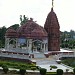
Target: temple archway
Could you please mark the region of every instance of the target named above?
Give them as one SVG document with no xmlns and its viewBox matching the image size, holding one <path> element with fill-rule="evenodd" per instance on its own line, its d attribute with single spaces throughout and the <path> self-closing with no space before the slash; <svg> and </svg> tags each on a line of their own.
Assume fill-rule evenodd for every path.
<svg viewBox="0 0 75 75">
<path fill-rule="evenodd" d="M 9 49 L 17 48 L 16 47 L 16 39 L 9 39 Z"/>
<path fill-rule="evenodd" d="M 32 43 L 32 52 L 36 51 L 37 52 L 41 52 L 42 50 L 42 41 L 40 40 L 33 40 Z"/>
</svg>

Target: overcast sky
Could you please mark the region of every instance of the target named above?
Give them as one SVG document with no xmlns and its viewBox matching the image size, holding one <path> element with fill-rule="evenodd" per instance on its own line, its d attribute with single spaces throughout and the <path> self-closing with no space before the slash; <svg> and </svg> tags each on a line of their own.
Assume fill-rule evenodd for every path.
<svg viewBox="0 0 75 75">
<path fill-rule="evenodd" d="M 4 26 L 8 27 L 14 24 L 20 23 L 20 18 L 19 20 L 20 15 L 27 15 L 25 16 L 29 18 L 31 17 L 35 20 L 33 21 L 37 21 L 38 24 L 42 26 L 44 26 L 45 21 L 48 14 L 51 10 L 52 4 L 52 0 L 0 0 L 0 27 Z M 57 15 L 60 26 L 60 30 L 63 31 L 70 31 L 71 29 L 75 30 L 75 0 L 54 0 L 54 10 Z"/>
</svg>

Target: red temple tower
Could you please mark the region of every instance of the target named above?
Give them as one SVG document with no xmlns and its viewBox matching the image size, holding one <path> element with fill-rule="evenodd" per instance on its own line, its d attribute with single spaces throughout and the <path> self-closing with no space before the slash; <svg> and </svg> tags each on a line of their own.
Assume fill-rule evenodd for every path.
<svg viewBox="0 0 75 75">
<path fill-rule="evenodd" d="M 52 6 L 51 11 L 48 15 L 46 19 L 46 21 L 44 27 L 48 34 L 48 51 L 59 51 L 60 49 L 60 28 L 59 24 L 58 19 L 53 9 L 53 0 L 52 1 Z"/>
</svg>

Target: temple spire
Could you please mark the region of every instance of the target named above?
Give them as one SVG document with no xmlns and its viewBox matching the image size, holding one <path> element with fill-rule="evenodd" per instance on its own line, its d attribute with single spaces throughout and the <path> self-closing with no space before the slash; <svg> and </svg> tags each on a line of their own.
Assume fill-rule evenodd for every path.
<svg viewBox="0 0 75 75">
<path fill-rule="evenodd" d="M 54 0 L 52 0 L 52 9 L 54 6 Z"/>
</svg>

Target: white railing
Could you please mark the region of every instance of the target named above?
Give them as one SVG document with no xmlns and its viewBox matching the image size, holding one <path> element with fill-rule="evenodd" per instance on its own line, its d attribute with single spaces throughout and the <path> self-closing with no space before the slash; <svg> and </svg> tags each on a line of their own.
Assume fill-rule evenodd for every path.
<svg viewBox="0 0 75 75">
<path fill-rule="evenodd" d="M 63 53 L 59 54 L 56 56 L 60 58 L 63 57 L 75 57 L 75 53 L 70 53 L 72 54 L 68 53 L 65 54 Z"/>
<path fill-rule="evenodd" d="M 27 55 L 15 54 L 9 53 L 11 54 L 7 53 L 0 53 L 0 56 L 3 57 L 7 57 L 14 58 L 25 59 L 29 59 L 29 55 Z"/>
</svg>

